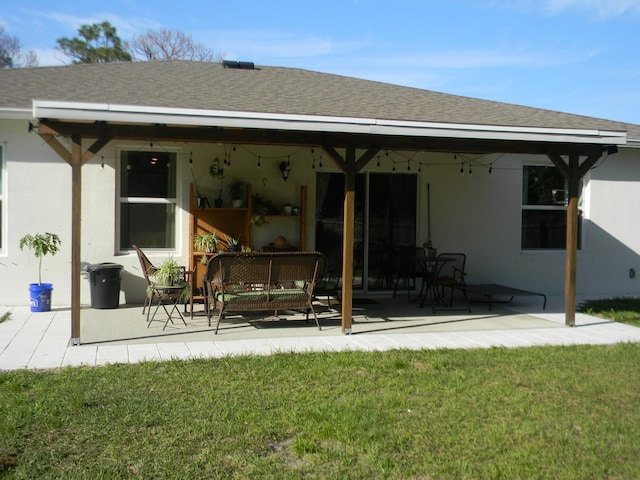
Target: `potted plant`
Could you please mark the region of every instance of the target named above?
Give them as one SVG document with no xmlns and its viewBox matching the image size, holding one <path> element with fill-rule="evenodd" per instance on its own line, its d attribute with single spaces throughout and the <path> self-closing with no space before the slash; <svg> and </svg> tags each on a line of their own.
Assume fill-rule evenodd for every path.
<svg viewBox="0 0 640 480">
<path fill-rule="evenodd" d="M 423 247 L 427 250 L 427 255 L 429 258 L 433 258 L 437 256 L 437 249 L 434 248 L 432 243 L 430 239 L 427 242 L 423 243 Z"/>
<path fill-rule="evenodd" d="M 234 180 L 229 186 L 229 192 L 231 199 L 233 208 L 240 208 L 244 205 L 245 187 L 245 183 L 238 180 Z"/>
<path fill-rule="evenodd" d="M 270 222 L 266 218 L 267 215 L 278 215 L 280 211 L 278 207 L 270 200 L 265 198 L 258 194 L 254 194 L 252 197 L 252 215 L 248 221 L 257 227 L 260 227 Z"/>
<path fill-rule="evenodd" d="M 205 232 L 207 233 L 194 234 L 194 247 L 197 252 L 210 253 L 215 253 L 217 250 L 218 240 L 216 232 Z"/>
<path fill-rule="evenodd" d="M 38 269 L 38 283 L 30 283 L 31 312 L 39 312 L 50 311 L 52 284 L 48 283 L 42 283 L 42 277 L 41 273 L 42 267 L 42 257 L 48 254 L 53 256 L 59 251 L 59 247 L 61 243 L 60 238 L 55 234 L 47 232 L 43 234 L 26 235 L 21 238 L 19 244 L 22 251 L 25 247 L 32 250 L 39 262 Z"/>
<path fill-rule="evenodd" d="M 189 299 L 190 284 L 186 282 L 184 277 L 185 273 L 185 269 L 179 265 L 173 258 L 169 258 L 162 263 L 157 269 L 153 275 L 153 281 L 149 288 L 152 290 L 160 286 L 171 287 L 183 287 L 180 293 L 180 299 Z"/>
<path fill-rule="evenodd" d="M 238 244 L 240 239 L 229 235 L 226 236 L 227 246 L 227 250 L 231 252 L 237 252 L 239 248 Z"/>
</svg>

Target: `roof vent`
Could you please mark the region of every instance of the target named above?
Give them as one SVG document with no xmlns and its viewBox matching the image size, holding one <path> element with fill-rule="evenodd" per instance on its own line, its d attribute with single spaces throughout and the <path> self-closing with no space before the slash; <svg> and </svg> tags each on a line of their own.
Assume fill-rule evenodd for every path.
<svg viewBox="0 0 640 480">
<path fill-rule="evenodd" d="M 255 69 L 255 66 L 253 62 L 239 61 L 232 61 L 224 60 L 222 63 L 224 68 L 245 69 Z"/>
</svg>

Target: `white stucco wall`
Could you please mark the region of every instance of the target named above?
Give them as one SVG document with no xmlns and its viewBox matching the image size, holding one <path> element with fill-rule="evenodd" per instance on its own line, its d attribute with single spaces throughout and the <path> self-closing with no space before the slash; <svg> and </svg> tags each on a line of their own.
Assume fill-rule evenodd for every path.
<svg viewBox="0 0 640 480">
<path fill-rule="evenodd" d="M 563 251 L 541 252 L 522 252 L 520 248 L 521 184 L 523 163 L 548 163 L 546 157 L 507 155 L 454 157 L 450 155 L 426 153 L 416 155 L 415 160 L 425 162 L 418 177 L 418 246 L 427 240 L 427 184 L 430 184 L 432 241 L 439 251 L 462 251 L 468 255 L 468 282 L 473 283 L 500 283 L 550 294 L 562 294 L 564 287 L 565 256 Z M 48 231 L 56 233 L 62 238 L 62 250 L 54 257 L 44 257 L 43 280 L 54 284 L 53 305 L 70 305 L 71 241 L 71 169 L 36 133 L 28 133 L 26 121 L 0 120 L 0 142 L 4 148 L 6 197 L 5 246 L 0 255 L 0 305 L 27 305 L 29 301 L 28 284 L 37 280 L 37 261 L 30 252 L 20 252 L 18 243 L 23 234 Z M 637 219 L 640 208 L 640 150 L 622 150 L 590 172 L 587 187 L 583 248 L 578 257 L 578 290 L 581 295 L 640 294 L 640 227 Z M 81 261 L 86 265 L 112 261 L 124 266 L 121 302 L 140 303 L 144 295 L 144 283 L 135 254 L 119 252 L 117 246 L 117 212 L 116 193 L 119 149 L 148 149 L 150 144 L 113 141 L 83 168 Z M 263 194 L 277 203 L 299 205 L 299 186 L 308 185 L 307 233 L 308 248 L 314 248 L 315 174 L 321 170 L 318 161 L 321 152 L 316 148 L 316 169 L 312 168 L 311 148 L 242 146 L 227 146 L 225 152 L 231 156 L 231 166 L 226 168 L 225 186 L 236 178 L 252 183 L 254 192 Z M 213 203 L 219 185 L 207 172 L 215 156 L 224 159 L 225 146 L 214 144 L 162 144 L 154 142 L 153 148 L 178 151 L 179 236 L 175 252 L 147 252 L 156 263 L 171 255 L 181 264 L 188 265 L 189 241 L 188 194 L 192 176 L 188 160 L 193 157 L 193 171 L 201 193 Z M 253 229 L 253 247 L 260 248 L 283 234 L 293 243 L 297 242 L 297 221 L 293 218 L 273 219 L 268 226 Z M 282 180 L 278 166 L 288 154 L 291 162 L 291 174 L 286 182 Z M 82 278 L 81 303 L 90 304 L 89 279 Z M 322 158 L 323 171 L 338 171 L 326 154 Z M 386 159 L 380 170 L 372 163 L 367 168 L 374 171 L 391 171 L 392 164 Z M 638 273 L 635 278 L 628 277 L 631 267 Z M 460 175 L 460 165 L 464 162 L 465 176 Z M 486 168 L 493 161 L 492 175 Z M 474 174 L 467 173 L 470 164 Z"/>
<path fill-rule="evenodd" d="M 0 255 L 1 305 L 29 305 L 29 283 L 37 282 L 37 261 L 32 253 L 18 249 L 19 240 L 24 234 L 49 231 L 58 234 L 63 242 L 60 252 L 54 257 L 48 256 L 43 259 L 43 282 L 54 283 L 53 306 L 69 305 L 71 296 L 71 169 L 36 133 L 27 133 L 27 121 L 0 120 L 0 142 L 3 146 L 7 189 L 5 247 Z M 186 144 L 174 145 L 155 142 L 152 149 L 146 142 L 114 142 L 110 143 L 82 168 L 82 233 L 81 260 L 83 267 L 104 262 L 123 264 L 120 301 L 124 303 L 141 303 L 144 298 L 145 285 L 136 254 L 118 251 L 117 210 L 117 179 L 119 152 L 126 149 L 137 150 L 155 149 L 176 151 L 178 155 L 178 222 L 175 229 L 179 232 L 175 251 L 144 250 L 153 262 L 159 263 L 170 255 L 183 265 L 189 265 L 189 186 L 193 179 L 188 159 L 193 156 L 193 172 L 201 194 L 207 196 L 211 204 L 218 195 L 219 183 L 208 174 L 209 167 L 215 157 L 224 158 L 226 146 L 213 144 Z M 300 185 L 312 186 L 315 178 L 309 150 L 302 151 L 298 148 L 249 147 L 233 149 L 227 144 L 226 151 L 231 159 L 231 166 L 225 167 L 224 193 L 226 204 L 230 203 L 227 186 L 235 178 L 251 182 L 255 193 L 268 192 L 268 197 L 278 204 L 290 203 L 299 206 Z M 272 218 L 268 226 L 253 229 L 253 244 L 256 249 L 271 242 L 279 235 L 283 235 L 292 243 L 298 243 L 298 217 L 287 218 Z M 285 183 L 277 166 L 289 153 L 292 162 L 291 175 Z M 90 289 L 88 276 L 82 275 L 81 303 L 90 305 Z M 308 224 L 313 211 L 309 203 Z M 313 236 L 311 230 L 308 235 L 310 248 Z M 315 192 L 310 187 L 308 201 Z M 86 149 L 91 144 L 87 139 L 83 145 Z M 261 167 L 257 167 L 259 154 Z"/>
</svg>

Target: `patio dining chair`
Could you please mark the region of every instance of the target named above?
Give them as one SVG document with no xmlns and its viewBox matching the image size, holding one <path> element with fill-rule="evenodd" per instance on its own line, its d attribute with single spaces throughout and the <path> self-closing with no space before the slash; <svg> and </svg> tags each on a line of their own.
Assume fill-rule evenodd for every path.
<svg viewBox="0 0 640 480">
<path fill-rule="evenodd" d="M 326 256 L 322 254 L 319 264 L 319 273 L 314 290 L 314 299 L 325 298 L 326 296 L 327 306 L 331 311 L 331 304 L 332 298 L 339 306 L 341 303 L 339 288 L 342 276 L 342 273 L 339 265 L 331 265 L 337 262 L 330 262 Z"/>
<path fill-rule="evenodd" d="M 403 281 L 407 289 L 408 302 L 412 302 L 411 292 L 415 287 L 415 279 L 423 277 L 423 273 L 426 256 L 425 248 L 419 247 L 402 247 L 395 251 L 393 256 L 394 260 L 393 268 L 395 277 L 394 284 L 393 298 L 395 298 L 401 281 Z M 420 291 L 417 298 L 421 296 Z"/>
<path fill-rule="evenodd" d="M 465 253 L 442 253 L 438 255 L 438 259 L 443 259 L 443 261 L 438 261 L 438 269 L 433 278 L 429 279 L 432 290 L 436 298 L 436 303 L 433 307 L 434 314 L 438 310 L 454 310 L 453 306 L 454 292 L 460 292 L 465 302 L 466 308 L 463 309 L 471 312 L 469 301 L 467 296 L 465 275 L 466 257 Z M 447 289 L 449 294 L 447 300 Z"/>
<path fill-rule="evenodd" d="M 153 302 L 160 302 L 166 300 L 167 292 L 164 292 L 153 287 L 153 277 L 157 270 L 157 268 L 137 245 L 133 244 L 132 247 L 136 251 L 147 286 L 146 289 L 146 294 L 142 312 L 143 314 L 147 313 L 147 320 L 149 323 L 149 315 Z M 191 274 L 185 267 L 181 267 L 183 279 L 191 284 L 191 290 L 189 296 L 190 315 L 193 317 L 193 284 L 190 280 Z M 186 314 L 187 311 L 187 305 L 185 301 L 184 310 Z"/>
</svg>

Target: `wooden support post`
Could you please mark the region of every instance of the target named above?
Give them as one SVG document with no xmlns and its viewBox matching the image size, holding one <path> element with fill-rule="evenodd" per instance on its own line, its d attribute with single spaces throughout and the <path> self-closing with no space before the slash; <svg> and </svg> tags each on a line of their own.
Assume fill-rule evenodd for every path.
<svg viewBox="0 0 640 480">
<path fill-rule="evenodd" d="M 577 280 L 577 254 L 579 229 L 578 224 L 578 206 L 580 182 L 584 176 L 600 157 L 600 155 L 589 156 L 581 165 L 577 154 L 570 155 L 568 163 L 564 161 L 560 155 L 550 154 L 548 156 L 556 167 L 561 171 L 568 184 L 568 200 L 566 216 L 566 251 L 565 274 L 565 326 L 575 327 Z"/>
<path fill-rule="evenodd" d="M 355 186 L 357 173 L 379 152 L 379 148 L 375 147 L 370 148 L 356 161 L 356 147 L 346 147 L 346 158 L 342 157 L 334 148 L 328 145 L 322 147 L 345 174 L 345 192 L 343 208 L 344 215 L 343 226 L 343 255 L 342 278 L 342 332 L 350 335 L 352 328 L 353 275 L 353 254 L 355 230 Z"/>
<path fill-rule="evenodd" d="M 82 181 L 82 151 L 81 138 L 78 134 L 71 137 L 72 143 L 71 161 L 72 175 L 72 213 L 71 238 L 72 238 L 71 253 L 71 343 L 77 346 L 80 342 L 80 307 L 81 251 L 81 203 Z"/>
<path fill-rule="evenodd" d="M 568 180 L 568 202 L 566 216 L 567 229 L 566 234 L 566 255 L 565 278 L 565 324 L 572 327 L 575 326 L 576 294 L 577 248 L 578 248 L 578 206 L 579 184 L 580 179 L 577 177 L 578 163 L 578 159 L 577 155 L 571 155 L 569 161 L 569 165 L 571 176 Z"/>
<path fill-rule="evenodd" d="M 39 133 L 40 137 L 67 163 L 71 166 L 72 170 L 71 253 L 71 345 L 78 345 L 80 341 L 80 335 L 81 323 L 80 319 L 81 309 L 81 226 L 82 166 L 86 163 L 102 148 L 110 141 L 111 137 L 106 136 L 98 138 L 83 154 L 82 149 L 82 138 L 80 134 L 71 135 L 71 153 L 51 133 Z"/>
<path fill-rule="evenodd" d="M 345 173 L 344 221 L 343 228 L 343 254 L 342 297 L 342 334 L 351 334 L 352 326 L 353 279 L 353 257 L 355 226 L 355 148 L 348 148 L 346 157 L 347 169 Z"/>
</svg>

